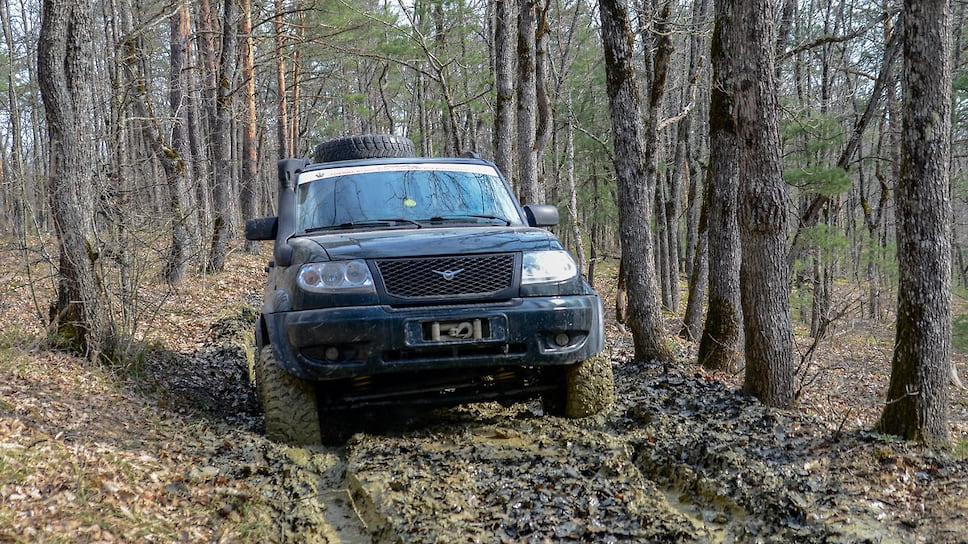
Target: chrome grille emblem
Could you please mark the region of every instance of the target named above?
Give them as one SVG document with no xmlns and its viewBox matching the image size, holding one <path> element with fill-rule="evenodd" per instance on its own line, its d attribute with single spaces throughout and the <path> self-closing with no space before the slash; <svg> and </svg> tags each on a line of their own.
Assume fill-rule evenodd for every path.
<svg viewBox="0 0 968 544">
<path fill-rule="evenodd" d="M 456 270 L 444 270 L 446 271 L 433 270 L 431 271 L 442 276 L 444 280 L 448 280 L 449 281 L 454 279 L 459 273 L 463 272 L 464 269 L 460 269 Z"/>
</svg>

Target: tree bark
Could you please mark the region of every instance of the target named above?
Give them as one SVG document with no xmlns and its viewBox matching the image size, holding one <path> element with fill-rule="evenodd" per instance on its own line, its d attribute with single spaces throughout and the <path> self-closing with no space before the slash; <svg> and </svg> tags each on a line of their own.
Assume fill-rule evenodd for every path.
<svg viewBox="0 0 968 544">
<path fill-rule="evenodd" d="M 901 170 L 896 200 L 897 212 L 897 241 L 899 268 L 898 305 L 895 348 L 886 405 L 877 426 L 879 431 L 934 446 L 947 446 L 950 440 L 947 420 L 951 330 L 951 205 L 949 191 L 951 108 L 951 18 L 950 1 L 905 0 L 903 9 L 905 39 L 903 47 L 904 65 L 902 80 L 904 103 L 902 123 Z"/>
<path fill-rule="evenodd" d="M 117 329 L 97 266 L 100 257 L 95 224 L 94 182 L 98 175 L 95 157 L 94 127 L 98 125 L 92 117 L 93 107 L 93 3 L 89 0 L 44 0 L 42 7 L 42 19 L 38 47 L 38 79 L 46 113 L 50 150 L 51 172 L 49 198 L 60 252 L 57 300 L 52 306 L 51 327 L 60 339 L 91 360 L 116 358 L 118 345 Z"/>
<path fill-rule="evenodd" d="M 738 217 L 742 247 L 741 292 L 745 333 L 746 359 L 744 391 L 756 397 L 768 406 L 789 408 L 794 401 L 792 345 L 792 329 L 789 311 L 789 288 L 787 258 L 787 226 L 785 182 L 782 178 L 774 64 L 775 53 L 774 6 L 770 0 L 737 0 L 734 5 L 729 49 L 733 64 L 735 112 L 739 150 L 739 170 L 745 177 L 739 188 Z"/>
<path fill-rule="evenodd" d="M 285 49 L 284 12 L 283 0 L 275 0 L 275 13 L 273 17 L 273 22 L 275 53 L 276 99 L 277 111 L 276 128 L 278 144 L 278 159 L 290 158 L 292 152 L 289 140 L 289 126 L 288 122 L 289 110 L 287 98 Z"/>
<path fill-rule="evenodd" d="M 255 55 L 252 28 L 252 0 L 241 0 L 242 16 L 240 33 L 243 37 L 243 50 L 242 55 L 243 69 L 245 114 L 243 119 L 242 152 L 243 161 L 241 185 L 241 209 L 243 220 L 254 219 L 258 214 L 258 167 L 257 144 L 257 108 L 256 104 L 254 59 Z M 246 241 L 245 250 L 250 253 L 258 253 L 259 247 L 257 241 Z"/>
<path fill-rule="evenodd" d="M 654 197 L 655 209 L 655 238 L 654 245 L 656 269 L 658 273 L 657 281 L 659 288 L 662 307 L 671 312 L 673 311 L 671 291 L 672 287 L 668 268 L 670 263 L 667 231 L 668 225 L 665 203 L 665 182 L 662 175 L 657 175 L 656 179 Z"/>
<path fill-rule="evenodd" d="M 189 224 L 189 180 L 193 178 L 191 167 L 191 152 L 186 127 L 186 97 L 189 87 L 187 65 L 190 35 L 190 20 L 187 2 L 180 2 L 170 20 L 170 59 L 171 63 L 169 99 L 173 118 L 171 147 L 164 149 L 163 156 L 159 157 L 164 165 L 168 182 L 169 204 L 172 215 L 172 248 L 165 272 L 166 279 L 173 285 L 181 282 L 187 273 L 193 253 L 192 229 Z M 157 129 L 156 138 L 162 146 L 163 134 Z M 156 119 L 148 118 L 141 123 L 157 123 Z M 145 95 L 144 104 L 149 103 Z"/>
<path fill-rule="evenodd" d="M 299 144 L 301 132 L 301 107 L 302 99 L 301 95 L 302 85 L 301 47 L 294 47 L 292 57 L 291 110 L 289 114 L 288 129 L 289 147 L 291 154 L 299 155 Z M 295 33 L 294 42 L 301 45 L 304 39 L 305 25 L 305 11 L 297 8 L 296 12 Z M 297 0 L 296 6 L 300 5 Z"/>
<path fill-rule="evenodd" d="M 11 52 L 15 51 L 11 26 L 9 0 L 3 0 L 0 6 L 0 21 L 9 58 L 9 63 L 6 83 L 9 103 L 11 138 L 12 136 L 10 155 L 12 166 L 4 170 L 5 180 L 4 187 L 8 186 L 7 179 L 12 179 L 15 189 L 12 195 L 8 193 L 8 201 L 13 201 L 8 211 L 11 216 L 7 218 L 11 230 L 17 239 L 22 239 L 26 236 L 25 209 L 27 193 L 25 172 L 22 154 L 23 150 L 23 135 L 19 103 L 15 75 L 14 56 Z"/>
<path fill-rule="evenodd" d="M 518 23 L 518 38 L 517 59 L 518 63 L 517 100 L 518 190 L 519 198 L 522 204 L 539 204 L 545 201 L 543 187 L 539 186 L 536 141 L 537 112 L 535 39 L 536 33 L 535 0 L 519 0 Z"/>
<path fill-rule="evenodd" d="M 549 87 L 551 77 L 550 70 L 550 60 L 547 49 L 551 30 L 549 26 L 548 16 L 551 5 L 551 0 L 543 0 L 536 6 L 535 41 L 535 101 L 537 117 L 535 131 L 535 149 L 536 173 L 538 181 L 537 203 L 543 203 L 547 198 L 546 188 L 547 183 L 542 172 L 544 152 L 551 137 L 554 122 Z"/>
<path fill-rule="evenodd" d="M 575 156 L 574 133 L 574 119 L 572 115 L 572 105 L 570 94 L 567 102 L 568 112 L 568 123 L 566 131 L 567 142 L 566 144 L 567 178 L 569 194 L 569 216 L 572 227 L 572 234 L 574 241 L 579 271 L 585 271 L 587 265 L 581 229 L 581 222 L 578 205 L 578 192 L 575 180 Z"/>
<path fill-rule="evenodd" d="M 212 134 L 213 156 L 215 171 L 213 182 L 213 234 L 208 266 L 208 271 L 214 273 L 223 271 L 228 250 L 229 240 L 233 237 L 234 221 L 236 206 L 232 203 L 233 187 L 235 180 L 232 162 L 231 129 L 232 111 L 232 88 L 235 77 L 237 38 L 236 15 L 236 0 L 223 0 L 223 27 L 221 52 L 219 58 L 219 74 L 217 94 L 216 123 Z"/>
<path fill-rule="evenodd" d="M 656 252 L 656 268 L 663 306 L 671 311 L 675 311 L 678 303 L 678 287 L 678 274 L 673 263 L 678 258 L 672 258 L 673 250 L 670 246 L 673 241 L 673 235 L 669 232 L 670 224 L 676 221 L 668 217 L 666 182 L 658 170 L 658 148 L 659 140 L 658 125 L 661 114 L 671 60 L 674 50 L 669 23 L 671 16 L 672 2 L 667 2 L 662 8 L 654 25 L 654 54 L 647 56 L 646 64 L 651 70 L 646 79 L 649 83 L 649 100 L 645 115 L 644 140 L 644 154 L 647 183 L 655 194 Z"/>
<path fill-rule="evenodd" d="M 698 362 L 710 370 L 731 370 L 738 365 L 740 354 L 739 344 L 742 314 L 740 304 L 740 239 L 736 213 L 739 178 L 737 129 L 734 118 L 735 108 L 733 100 L 731 59 L 732 53 L 731 31 L 733 0 L 716 0 L 714 9 L 716 13 L 711 49 L 711 58 L 713 74 L 709 112 L 709 134 L 710 158 L 707 194 L 707 207 L 708 287 L 708 308 L 698 353 Z"/>
<path fill-rule="evenodd" d="M 503 174 L 509 177 L 513 175 L 514 93 L 514 53 L 516 20 L 514 16 L 515 0 L 495 0 L 494 43 L 495 41 L 494 66 L 496 91 L 494 145 L 495 163 Z"/>
<path fill-rule="evenodd" d="M 618 203 L 624 274 L 628 289 L 628 321 L 632 332 L 636 360 L 671 360 L 671 354 L 665 342 L 657 297 L 656 271 L 653 260 L 651 217 L 654 178 L 648 177 L 643 141 L 654 137 L 654 131 L 647 133 L 639 115 L 641 101 L 632 56 L 633 38 L 626 6 L 622 0 L 599 0 L 599 4 L 605 60 L 606 78 L 615 151 L 614 162 L 618 183 Z"/>
<path fill-rule="evenodd" d="M 701 339 L 703 310 L 709 277 L 708 256 L 708 219 L 710 199 L 709 192 L 711 183 L 708 179 L 705 185 L 705 197 L 702 201 L 696 235 L 696 241 L 690 275 L 687 302 L 683 322 L 683 327 L 680 331 L 679 336 L 687 340 L 694 341 Z M 699 361 L 704 361 L 700 356 Z M 738 321 L 736 326 L 738 330 Z"/>
<path fill-rule="evenodd" d="M 207 255 L 208 247 L 202 241 L 208 239 L 211 222 L 211 198 L 210 183 L 212 178 L 211 159 L 211 151 L 208 145 L 210 126 L 207 116 L 208 112 L 206 101 L 208 97 L 209 71 L 207 65 L 207 60 L 209 53 L 205 51 L 206 47 L 214 47 L 214 42 L 206 32 L 206 27 L 209 23 L 205 21 L 207 0 L 199 0 L 194 10 L 197 39 L 189 44 L 197 54 L 190 54 L 188 60 L 189 64 L 188 79 L 190 83 L 186 100 L 187 129 L 193 164 L 192 168 L 194 177 L 191 184 L 193 192 L 192 206 L 194 211 L 196 231 L 192 235 L 197 241 L 195 261 L 199 264 L 198 271 L 208 262 Z"/>
</svg>

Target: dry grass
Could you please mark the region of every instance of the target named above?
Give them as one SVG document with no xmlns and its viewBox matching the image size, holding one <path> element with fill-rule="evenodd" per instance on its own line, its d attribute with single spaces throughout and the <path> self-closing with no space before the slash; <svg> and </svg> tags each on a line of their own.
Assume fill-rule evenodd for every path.
<svg viewBox="0 0 968 544">
<path fill-rule="evenodd" d="M 16 254 L 0 253 L 5 276 L 0 311 L 0 432 L 0 542 L 231 542 L 248 539 L 246 533 L 259 530 L 244 520 L 244 497 L 254 494 L 244 481 L 227 479 L 207 463 L 212 452 L 222 447 L 227 431 L 202 420 L 182 417 L 159 409 L 155 401 L 133 392 L 126 375 L 43 347 L 43 323 L 29 311 L 33 299 L 49 300 L 50 291 L 27 283 Z M 223 308 L 236 303 L 262 282 L 263 259 L 237 254 L 229 259 L 230 274 L 194 278 L 171 292 L 157 282 L 144 287 L 164 294 L 164 303 L 156 299 L 146 310 L 138 336 L 172 351 L 188 351 L 203 344 L 209 328 Z"/>
</svg>

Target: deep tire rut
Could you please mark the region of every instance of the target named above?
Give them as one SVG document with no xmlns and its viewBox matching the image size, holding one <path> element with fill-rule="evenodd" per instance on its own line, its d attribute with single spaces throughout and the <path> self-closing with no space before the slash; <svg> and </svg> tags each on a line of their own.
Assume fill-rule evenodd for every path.
<svg viewBox="0 0 968 544">
<path fill-rule="evenodd" d="M 615 405 L 603 414 L 575 420 L 545 415 L 539 401 L 508 406 L 486 403 L 378 420 L 379 429 L 356 433 L 341 448 L 284 446 L 258 436 L 260 416 L 238 411 L 239 399 L 252 396 L 250 383 L 229 384 L 226 379 L 245 374 L 245 349 L 220 346 L 195 360 L 197 375 L 211 375 L 219 386 L 190 388 L 220 393 L 195 407 L 223 406 L 212 414 L 229 422 L 226 453 L 215 453 L 208 462 L 222 475 L 246 482 L 252 492 L 244 505 L 254 542 L 346 543 L 521 542 L 964 542 L 964 518 L 912 520 L 885 517 L 889 503 L 872 501 L 843 476 L 845 471 L 863 472 L 872 481 L 901 464 L 922 467 L 914 474 L 920 486 L 934 483 L 935 491 L 964 481 L 965 463 L 940 455 L 922 459 L 907 455 L 903 446 L 861 431 L 835 447 L 810 418 L 801 414 L 768 409 L 686 366 L 639 363 L 616 357 L 611 360 L 615 374 Z M 897 485 L 890 478 L 880 485 Z"/>
<path fill-rule="evenodd" d="M 370 532 L 357 508 L 350 489 L 344 485 L 345 461 L 337 451 L 320 448 L 301 448 L 276 446 L 272 445 L 268 458 L 272 472 L 280 477 L 279 486 L 284 494 L 271 504 L 276 508 L 275 527 L 281 542 L 365 544 L 372 542 Z"/>
</svg>

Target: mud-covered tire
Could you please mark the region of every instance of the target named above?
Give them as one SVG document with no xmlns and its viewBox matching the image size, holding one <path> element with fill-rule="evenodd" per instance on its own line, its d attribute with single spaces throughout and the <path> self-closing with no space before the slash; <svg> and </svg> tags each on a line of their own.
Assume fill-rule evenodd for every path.
<svg viewBox="0 0 968 544">
<path fill-rule="evenodd" d="M 265 433 L 270 440 L 294 445 L 313 445 L 321 443 L 320 423 L 315 390 L 312 384 L 289 374 L 277 362 L 271 346 L 267 345 L 261 349 L 254 363 L 255 382 L 265 418 Z"/>
<path fill-rule="evenodd" d="M 333 139 L 317 145 L 313 159 L 318 163 L 346 160 L 378 158 L 404 158 L 417 156 L 413 142 L 405 137 L 390 135 L 361 135 Z"/>
<path fill-rule="evenodd" d="M 614 378 L 610 360 L 602 353 L 587 360 L 566 367 L 558 390 L 547 393 L 542 398 L 544 410 L 547 414 L 572 418 L 580 418 L 597 414 L 607 409 L 614 401 Z"/>
</svg>

